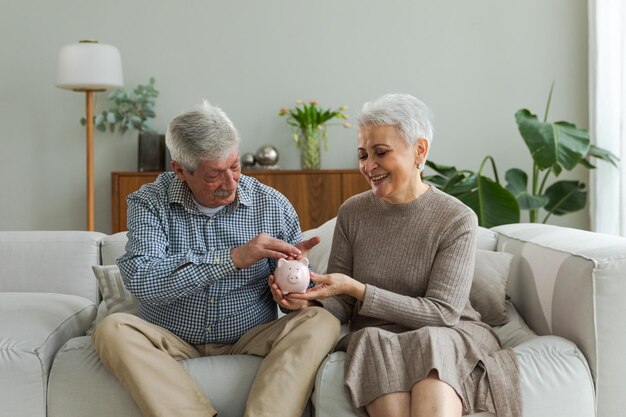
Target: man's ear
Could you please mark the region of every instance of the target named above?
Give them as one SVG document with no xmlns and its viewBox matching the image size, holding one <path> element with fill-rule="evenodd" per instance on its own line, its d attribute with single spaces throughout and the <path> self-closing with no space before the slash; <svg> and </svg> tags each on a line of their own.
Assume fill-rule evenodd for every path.
<svg viewBox="0 0 626 417">
<path fill-rule="evenodd" d="M 173 160 L 172 159 L 171 164 L 172 168 L 176 175 L 181 181 L 185 181 L 186 177 L 186 173 L 182 166 L 177 161 Z"/>
</svg>

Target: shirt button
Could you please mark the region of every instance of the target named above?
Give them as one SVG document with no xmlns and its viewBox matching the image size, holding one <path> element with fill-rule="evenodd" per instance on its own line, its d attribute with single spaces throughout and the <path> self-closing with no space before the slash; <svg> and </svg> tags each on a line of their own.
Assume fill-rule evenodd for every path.
<svg viewBox="0 0 626 417">
<path fill-rule="evenodd" d="M 215 304 L 215 298 L 211 298 L 210 302 L 211 304 Z"/>
<path fill-rule="evenodd" d="M 213 327 L 209 325 L 207 328 L 207 332 L 211 332 L 212 328 Z"/>
<path fill-rule="evenodd" d="M 215 249 L 216 248 L 212 247 L 211 246 L 210 251 L 215 251 Z"/>
<path fill-rule="evenodd" d="M 215 258 L 214 263 L 216 264 L 220 264 L 220 258 Z"/>
</svg>

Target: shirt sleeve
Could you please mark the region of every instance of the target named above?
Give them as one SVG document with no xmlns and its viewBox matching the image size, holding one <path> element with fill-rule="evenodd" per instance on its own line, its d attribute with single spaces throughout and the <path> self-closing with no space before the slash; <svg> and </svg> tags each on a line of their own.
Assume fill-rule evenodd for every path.
<svg viewBox="0 0 626 417">
<path fill-rule="evenodd" d="M 126 254 L 117 260 L 126 288 L 142 302 L 154 304 L 167 304 L 201 290 L 211 283 L 228 276 L 236 270 L 230 255 L 230 249 L 217 250 L 200 253 L 190 250 L 184 253 L 168 254 L 168 234 L 165 210 L 157 205 L 139 197 L 131 195 L 128 199 L 128 241 L 126 247 Z"/>
<path fill-rule="evenodd" d="M 365 298 L 358 314 L 390 321 L 414 329 L 426 326 L 453 326 L 458 322 L 468 301 L 473 277 L 475 258 L 477 224 L 476 217 L 472 212 L 452 222 L 443 232 L 430 275 L 425 295 L 421 297 L 411 297 L 384 290 L 371 285 L 366 285 Z"/>
</svg>

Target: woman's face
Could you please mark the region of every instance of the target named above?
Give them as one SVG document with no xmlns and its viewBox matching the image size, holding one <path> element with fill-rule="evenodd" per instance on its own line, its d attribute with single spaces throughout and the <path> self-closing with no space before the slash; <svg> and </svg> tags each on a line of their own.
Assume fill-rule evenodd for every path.
<svg viewBox="0 0 626 417">
<path fill-rule="evenodd" d="M 403 204 L 412 201 L 423 192 L 423 186 L 417 164 L 425 161 L 429 143 L 424 139 L 419 139 L 416 145 L 407 145 L 396 126 L 384 125 L 382 126 L 365 126 L 359 129 L 358 142 L 358 152 L 360 171 L 371 185 L 374 195 L 392 204 Z"/>
</svg>

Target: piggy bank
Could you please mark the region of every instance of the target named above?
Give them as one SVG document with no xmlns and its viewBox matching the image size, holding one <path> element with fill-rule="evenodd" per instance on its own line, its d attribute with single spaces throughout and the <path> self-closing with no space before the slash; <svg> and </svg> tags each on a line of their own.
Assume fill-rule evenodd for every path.
<svg viewBox="0 0 626 417">
<path fill-rule="evenodd" d="M 295 292 L 302 293 L 306 292 L 310 282 L 310 272 L 308 267 L 309 263 L 307 258 L 303 258 L 299 260 L 291 260 L 279 259 L 274 273 L 275 281 L 278 286 L 284 294 Z"/>
</svg>

